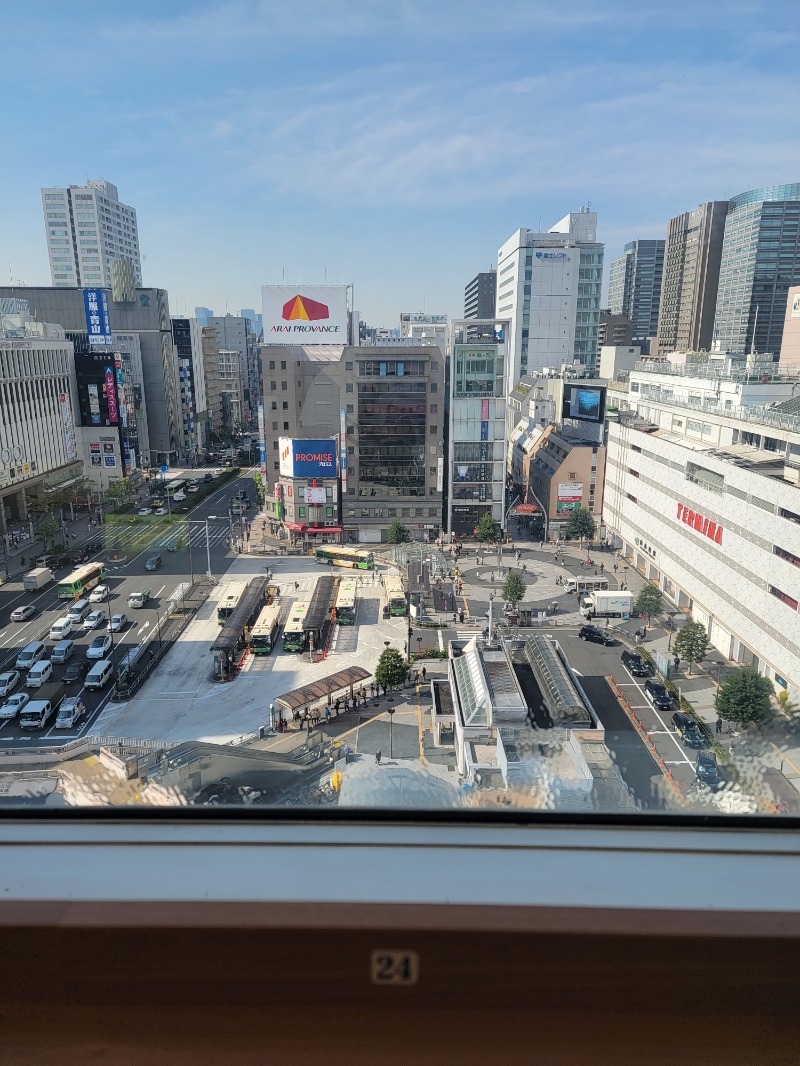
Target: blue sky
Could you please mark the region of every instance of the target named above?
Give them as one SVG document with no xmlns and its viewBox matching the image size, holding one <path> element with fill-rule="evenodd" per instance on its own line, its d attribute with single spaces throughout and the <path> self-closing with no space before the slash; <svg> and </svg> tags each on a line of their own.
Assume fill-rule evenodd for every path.
<svg viewBox="0 0 800 1066">
<path fill-rule="evenodd" d="M 295 4 L 270 0 L 105 2 L 33 0 L 4 7 L 0 44 L 4 162 L 0 169 L 0 275 L 31 284 L 49 284 L 39 188 L 104 177 L 118 185 L 121 199 L 137 208 L 145 284 L 167 287 L 173 314 L 206 304 L 218 313 L 259 306 L 262 283 L 354 282 L 356 305 L 370 324 L 396 326 L 400 310 L 461 314 L 465 282 L 494 263 L 498 246 L 517 228 L 547 226 L 591 201 L 609 262 L 628 239 L 663 236 L 668 217 L 708 199 L 722 199 L 755 186 L 800 180 L 798 34 L 785 2 L 615 2 L 512 0 L 307 0 Z"/>
</svg>

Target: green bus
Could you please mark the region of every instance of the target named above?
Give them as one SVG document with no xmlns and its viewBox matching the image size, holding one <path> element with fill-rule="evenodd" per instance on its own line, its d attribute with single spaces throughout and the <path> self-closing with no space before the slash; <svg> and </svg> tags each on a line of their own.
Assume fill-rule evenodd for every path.
<svg viewBox="0 0 800 1066">
<path fill-rule="evenodd" d="M 384 587 L 386 595 L 386 601 L 390 615 L 406 615 L 407 611 L 407 604 L 406 595 L 403 589 L 402 581 L 399 576 L 387 575 L 384 579 Z"/>
<path fill-rule="evenodd" d="M 311 606 L 310 600 L 297 600 L 291 609 L 289 618 L 285 624 L 282 645 L 284 650 L 290 652 L 301 652 L 305 650 L 306 642 L 305 622 Z"/>
<path fill-rule="evenodd" d="M 73 599 L 80 598 L 108 577 L 102 562 L 91 562 L 83 565 L 74 570 L 68 577 L 58 583 L 57 590 L 58 597 L 64 599 Z"/>
<path fill-rule="evenodd" d="M 335 606 L 335 621 L 341 625 L 352 625 L 356 624 L 357 597 L 356 582 L 352 579 L 342 579 L 338 589 Z"/>
<path fill-rule="evenodd" d="M 335 545 L 328 545 L 314 549 L 315 560 L 319 563 L 351 568 L 366 569 L 373 569 L 375 564 L 374 555 L 367 550 Z"/>
<path fill-rule="evenodd" d="M 275 605 L 269 605 L 262 609 L 254 626 L 250 633 L 249 644 L 251 652 L 255 655 L 270 654 L 276 645 L 280 626 L 280 608 Z"/>
</svg>

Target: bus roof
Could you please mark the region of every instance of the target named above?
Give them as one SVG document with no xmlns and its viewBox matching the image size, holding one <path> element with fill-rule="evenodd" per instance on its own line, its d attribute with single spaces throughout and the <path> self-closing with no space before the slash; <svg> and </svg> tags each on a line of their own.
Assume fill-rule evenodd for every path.
<svg viewBox="0 0 800 1066">
<path fill-rule="evenodd" d="M 262 628 L 266 629 L 270 631 L 276 623 L 280 623 L 280 606 L 272 604 L 264 607 L 261 611 L 252 632 L 254 634 Z"/>
<path fill-rule="evenodd" d="M 298 600 L 293 604 L 285 627 L 286 631 L 294 632 L 303 628 L 310 606 L 310 600 Z"/>
<path fill-rule="evenodd" d="M 93 575 L 99 570 L 104 570 L 104 564 L 100 562 L 94 562 L 81 565 L 74 570 L 68 575 L 59 581 L 59 584 L 69 584 L 82 579 Z"/>
</svg>

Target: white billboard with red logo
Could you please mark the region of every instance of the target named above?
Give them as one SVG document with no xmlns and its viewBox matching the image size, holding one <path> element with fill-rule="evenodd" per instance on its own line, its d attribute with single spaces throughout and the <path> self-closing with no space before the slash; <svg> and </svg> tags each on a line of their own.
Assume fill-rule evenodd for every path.
<svg viewBox="0 0 800 1066">
<path fill-rule="evenodd" d="M 578 482 L 571 482 L 569 483 L 558 483 L 557 490 L 557 512 L 564 512 L 580 508 L 583 495 L 583 484 Z"/>
<path fill-rule="evenodd" d="M 347 286 L 306 286 L 266 285 L 262 287 L 263 344 L 348 344 Z"/>
</svg>

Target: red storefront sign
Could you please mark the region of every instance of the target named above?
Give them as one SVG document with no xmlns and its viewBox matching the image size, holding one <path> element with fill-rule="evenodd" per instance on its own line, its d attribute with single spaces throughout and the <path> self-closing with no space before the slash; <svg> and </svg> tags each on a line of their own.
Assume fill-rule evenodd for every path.
<svg viewBox="0 0 800 1066">
<path fill-rule="evenodd" d="M 691 527 L 717 544 L 722 544 L 723 526 L 678 502 L 677 507 L 677 516 L 678 520 Z"/>
</svg>

